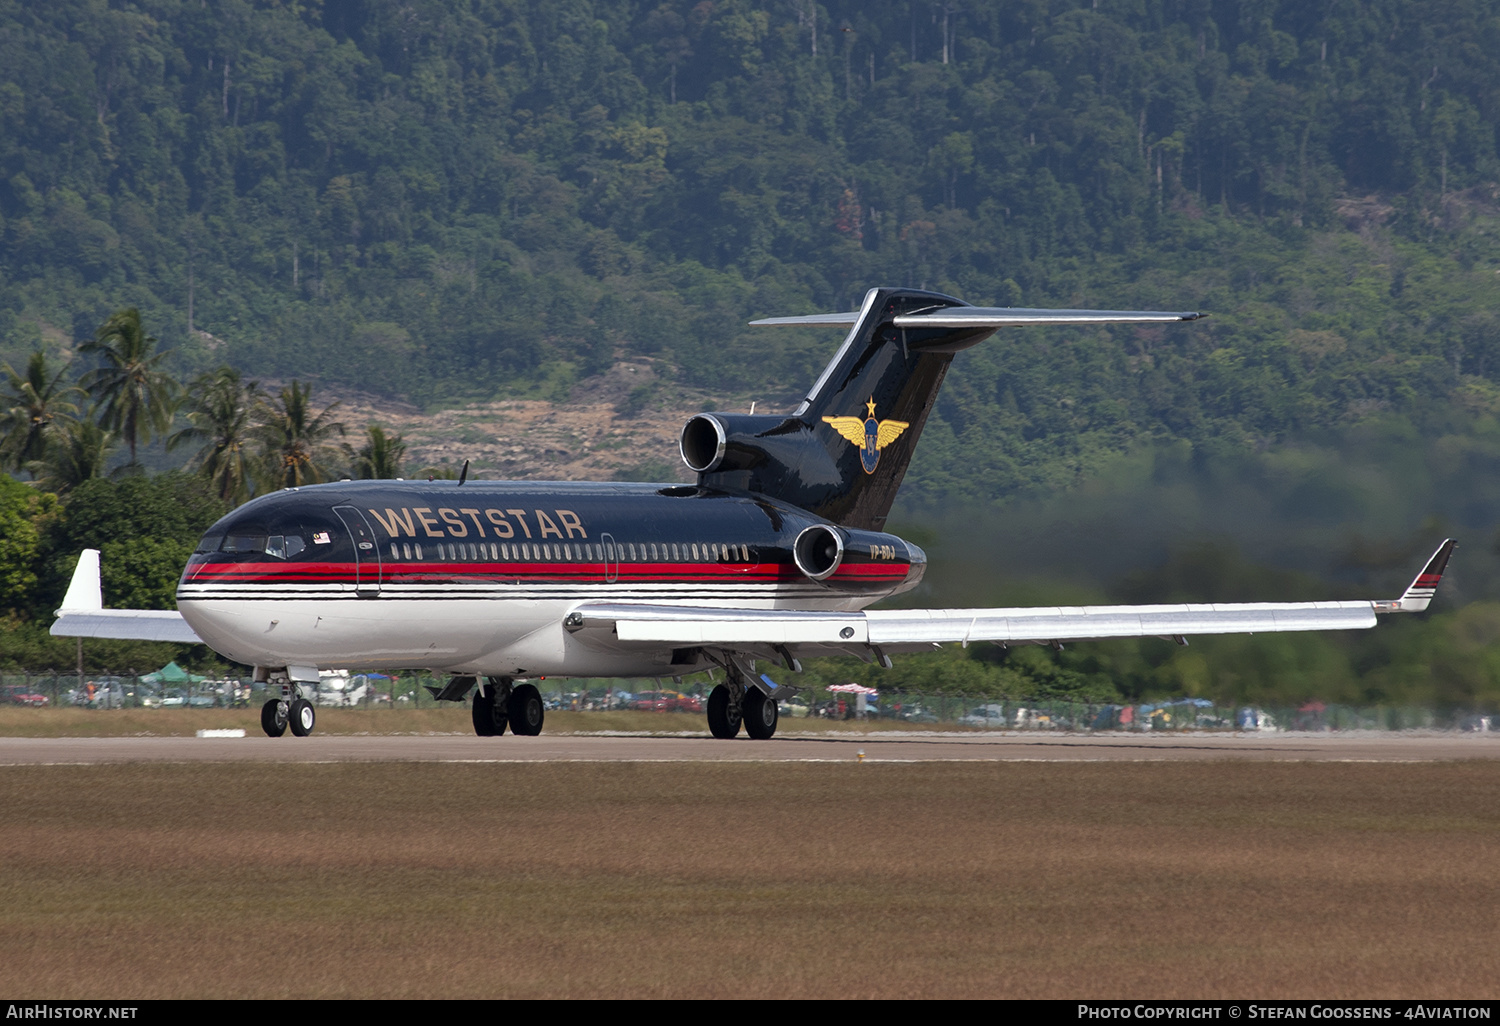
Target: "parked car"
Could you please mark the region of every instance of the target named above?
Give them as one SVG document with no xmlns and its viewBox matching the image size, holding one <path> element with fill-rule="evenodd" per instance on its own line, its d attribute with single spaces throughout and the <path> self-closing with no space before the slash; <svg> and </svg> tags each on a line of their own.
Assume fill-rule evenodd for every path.
<svg viewBox="0 0 1500 1026">
<path fill-rule="evenodd" d="M 24 685 L 7 685 L 0 689 L 0 704 L 19 705 L 24 706 L 39 707 L 48 705 L 50 701 L 48 697 L 32 691 Z"/>
<path fill-rule="evenodd" d="M 99 709 L 117 709 L 125 706 L 128 697 L 132 697 L 119 677 L 100 677 L 86 682 L 83 687 L 71 689 L 68 694 L 68 701 L 74 705 Z"/>
<path fill-rule="evenodd" d="M 702 699 L 674 691 L 645 691 L 634 694 L 628 705 L 630 709 L 646 711 L 703 712 Z"/>
<path fill-rule="evenodd" d="M 962 725 L 1000 728 L 1008 726 L 1008 716 L 1004 706 L 997 703 L 993 703 L 974 708 L 958 721 Z"/>
</svg>

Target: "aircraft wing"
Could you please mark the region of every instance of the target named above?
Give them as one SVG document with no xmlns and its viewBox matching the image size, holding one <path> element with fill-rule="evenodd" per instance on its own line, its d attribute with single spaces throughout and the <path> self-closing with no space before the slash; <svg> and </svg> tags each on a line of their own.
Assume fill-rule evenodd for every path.
<svg viewBox="0 0 1500 1026">
<path fill-rule="evenodd" d="M 1408 589 L 1398 599 L 1284 603 L 1182 604 L 920 610 L 824 611 L 752 610 L 617 603 L 587 603 L 576 608 L 565 623 L 572 632 L 604 629 L 612 642 L 627 645 L 800 648 L 825 652 L 871 650 L 877 653 L 925 648 L 946 643 L 992 642 L 1046 644 L 1131 637 L 1158 637 L 1181 640 L 1190 635 L 1372 628 L 1378 614 L 1426 610 L 1456 543 L 1450 539 L 1443 542 Z"/>
<path fill-rule="evenodd" d="M 55 636 L 194 643 L 202 641 L 176 610 L 103 609 L 100 575 L 99 550 L 87 549 L 82 552 L 62 605 L 56 612 L 58 617 L 49 631 Z"/>
</svg>

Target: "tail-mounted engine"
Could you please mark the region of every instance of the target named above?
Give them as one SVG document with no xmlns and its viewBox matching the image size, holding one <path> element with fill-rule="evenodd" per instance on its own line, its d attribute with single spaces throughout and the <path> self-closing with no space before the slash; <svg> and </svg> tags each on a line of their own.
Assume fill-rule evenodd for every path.
<svg viewBox="0 0 1500 1026">
<path fill-rule="evenodd" d="M 796 467 L 821 454 L 823 462 L 829 462 L 821 446 L 815 445 L 807 424 L 800 420 L 779 415 L 742 415 L 706 412 L 692 417 L 683 428 L 679 449 L 688 467 L 700 474 L 722 474 L 743 471 L 760 471 L 775 466 Z"/>
<path fill-rule="evenodd" d="M 750 415 L 707 413 L 694 416 L 686 423 L 680 438 L 680 452 L 688 467 L 698 473 L 701 486 L 740 491 L 759 492 L 816 512 L 818 496 L 842 489 L 844 477 L 825 440 L 818 437 L 812 424 L 800 418 L 777 415 Z"/>
<path fill-rule="evenodd" d="M 922 550 L 895 535 L 844 528 L 824 523 L 806 526 L 796 536 L 792 546 L 793 563 L 806 577 L 845 590 L 862 592 L 870 590 L 904 590 L 918 583 L 925 569 L 926 557 Z"/>
</svg>

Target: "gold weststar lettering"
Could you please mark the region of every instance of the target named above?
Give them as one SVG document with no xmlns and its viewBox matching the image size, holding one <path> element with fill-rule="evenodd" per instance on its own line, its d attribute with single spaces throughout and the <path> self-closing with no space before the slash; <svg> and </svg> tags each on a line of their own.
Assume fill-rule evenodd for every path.
<svg viewBox="0 0 1500 1026">
<path fill-rule="evenodd" d="M 508 539 L 516 537 L 516 530 L 506 514 L 514 516 L 526 538 L 533 536 L 525 518 L 526 511 L 518 509 L 439 508 L 435 518 L 431 508 L 417 507 L 394 509 L 387 507 L 383 509 L 368 508 L 370 513 L 391 538 L 418 537 L 418 527 L 423 535 L 430 538 L 464 538 L 473 533 L 482 538 L 487 537 L 486 520 L 497 538 Z M 589 538 L 588 532 L 575 510 L 553 509 L 555 518 L 543 510 L 536 508 L 533 512 L 543 537 Z M 472 522 L 472 528 L 463 521 L 465 517 Z"/>
</svg>

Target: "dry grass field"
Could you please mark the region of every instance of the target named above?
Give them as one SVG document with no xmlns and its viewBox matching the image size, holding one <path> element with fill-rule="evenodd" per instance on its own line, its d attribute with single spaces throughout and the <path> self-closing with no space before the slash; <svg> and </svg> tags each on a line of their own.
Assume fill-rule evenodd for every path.
<svg viewBox="0 0 1500 1026">
<path fill-rule="evenodd" d="M 398 764 L 7 767 L 0 790 L 0 991 L 18 997 L 1191 997 L 1493 997 L 1500 992 L 1500 762 L 1410 764 L 1290 763 L 625 764 Z"/>
<path fill-rule="evenodd" d="M 259 709 L 143 709 L 95 710 L 71 707 L 38 709 L 0 706 L 0 737 L 84 737 L 193 736 L 198 729 L 244 728 L 249 733 L 260 735 Z M 318 708 L 316 732 L 322 735 L 474 734 L 467 706 L 447 704 L 440 708 L 402 709 Z M 638 733 L 689 733 L 709 736 L 704 714 L 643 712 L 620 710 L 587 712 L 547 711 L 544 730 L 549 734 L 616 731 Z M 913 724 L 898 720 L 844 721 L 786 718 L 781 721 L 779 733 L 846 731 L 861 733 L 891 731 L 977 731 L 953 724 Z"/>
</svg>

